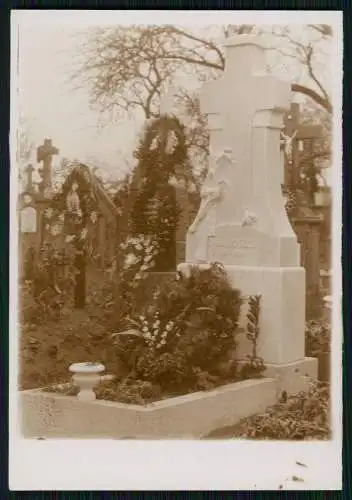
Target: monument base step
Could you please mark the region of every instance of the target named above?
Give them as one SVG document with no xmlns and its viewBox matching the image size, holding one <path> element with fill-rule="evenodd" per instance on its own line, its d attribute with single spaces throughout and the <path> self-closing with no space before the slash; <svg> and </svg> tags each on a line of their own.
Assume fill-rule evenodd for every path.
<svg viewBox="0 0 352 500">
<path fill-rule="evenodd" d="M 264 373 L 265 377 L 275 378 L 277 382 L 277 393 L 279 397 L 284 391 L 288 394 L 296 394 L 301 391 L 308 391 L 310 384 L 318 378 L 318 359 L 316 358 L 306 357 L 301 360 L 293 362 L 277 365 L 279 364 L 265 364 L 266 368 Z"/>
</svg>

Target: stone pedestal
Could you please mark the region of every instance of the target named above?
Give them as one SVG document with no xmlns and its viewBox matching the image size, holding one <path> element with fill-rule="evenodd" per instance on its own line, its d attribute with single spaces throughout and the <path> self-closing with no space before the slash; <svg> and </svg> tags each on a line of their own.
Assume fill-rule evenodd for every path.
<svg viewBox="0 0 352 500">
<path fill-rule="evenodd" d="M 281 268 L 277 267 L 231 266 L 224 265 L 233 286 L 241 291 L 243 296 L 256 295 L 261 295 L 260 332 L 257 348 L 257 355 L 263 358 L 266 366 L 276 373 L 280 366 L 284 371 L 293 364 L 299 366 L 302 362 L 309 367 L 307 373 L 314 378 L 317 368 L 315 359 L 305 358 L 305 272 L 302 267 Z M 244 332 L 239 333 L 237 339 L 238 343 L 237 356 L 239 360 L 244 359 L 251 351 L 251 345 Z M 246 329 L 246 304 L 244 304 L 240 320 L 241 331 Z M 194 264 L 184 263 L 177 268 L 187 274 L 190 268 Z M 206 268 L 208 264 L 196 264 L 202 268 Z"/>
<path fill-rule="evenodd" d="M 305 305 L 304 296 L 305 290 L 304 269 L 299 267 L 293 268 L 265 268 L 238 266 L 225 266 L 234 287 L 240 290 L 243 295 L 261 295 L 260 332 L 258 343 L 258 353 L 266 362 L 275 364 L 295 362 L 304 358 L 305 346 L 304 326 L 305 320 Z"/>
<path fill-rule="evenodd" d="M 305 358 L 305 270 L 300 265 L 300 247 L 287 216 L 281 188 L 283 166 L 280 151 L 280 132 L 283 126 L 283 118 L 290 105 L 290 85 L 265 72 L 265 42 L 258 36 L 239 35 L 228 40 L 226 44 L 226 62 L 224 76 L 219 80 L 206 85 L 201 96 L 202 111 L 209 116 L 210 146 L 215 153 L 211 156 L 209 174 L 203 187 L 201 207 L 187 235 L 186 262 L 178 267 L 186 272 L 190 265 L 208 265 L 212 262 L 218 262 L 223 264 L 234 287 L 240 290 L 244 296 L 261 295 L 260 332 L 257 354 L 262 357 L 270 373 L 283 378 L 283 385 L 295 390 L 306 385 L 308 377 L 315 378 L 317 370 L 316 362 Z M 238 356 L 243 357 L 251 352 L 244 333 L 239 341 Z M 288 385 L 288 378 L 296 374 L 293 382 Z M 241 326 L 246 327 L 245 316 Z"/>
</svg>

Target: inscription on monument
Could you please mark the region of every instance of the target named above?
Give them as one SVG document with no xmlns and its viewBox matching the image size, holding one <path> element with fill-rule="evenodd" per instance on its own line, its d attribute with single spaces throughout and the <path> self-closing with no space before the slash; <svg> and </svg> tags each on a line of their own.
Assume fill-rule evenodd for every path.
<svg viewBox="0 0 352 500">
<path fill-rule="evenodd" d="M 237 238 L 230 241 L 221 243 L 213 241 L 214 242 L 210 242 L 209 249 L 209 260 L 221 260 L 227 261 L 232 257 L 236 257 L 244 255 L 249 252 L 252 252 L 257 246 L 254 240 L 246 239 L 242 238 L 241 240 Z"/>
</svg>

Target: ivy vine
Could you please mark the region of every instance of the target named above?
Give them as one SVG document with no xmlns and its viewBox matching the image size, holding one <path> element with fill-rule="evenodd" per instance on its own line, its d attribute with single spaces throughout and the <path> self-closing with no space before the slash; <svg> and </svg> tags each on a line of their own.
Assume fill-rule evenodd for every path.
<svg viewBox="0 0 352 500">
<path fill-rule="evenodd" d="M 143 136 L 135 153 L 138 163 L 134 178 L 134 198 L 131 210 L 131 224 L 132 234 L 137 235 L 145 234 L 156 238 L 159 250 L 155 263 L 155 270 L 162 271 L 167 271 L 175 268 L 175 236 L 181 209 L 177 202 L 174 182 L 182 180 L 185 185 L 192 180 L 191 168 L 188 157 L 188 150 L 186 144 L 185 128 L 175 116 L 162 116 L 157 119 L 147 123 Z"/>
</svg>

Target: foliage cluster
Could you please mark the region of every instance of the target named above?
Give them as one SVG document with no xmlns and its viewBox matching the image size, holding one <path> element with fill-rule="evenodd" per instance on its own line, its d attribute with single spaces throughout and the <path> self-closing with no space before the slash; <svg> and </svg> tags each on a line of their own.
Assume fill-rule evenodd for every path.
<svg viewBox="0 0 352 500">
<path fill-rule="evenodd" d="M 223 267 L 218 264 L 212 264 L 209 269 L 192 268 L 188 275 L 179 272 L 175 279 L 165 283 L 156 290 L 151 298 L 138 313 L 126 318 L 124 326 L 127 330 L 127 334 L 114 334 L 117 355 L 128 368 L 128 377 L 137 380 L 148 381 L 160 386 L 163 390 L 188 392 L 214 385 L 219 374 L 219 363 L 235 350 L 235 339 L 241 304 L 240 292 L 231 286 Z M 235 366 L 229 367 L 229 372 L 235 377 Z"/>
<path fill-rule="evenodd" d="M 260 376 L 265 369 L 264 361 L 257 353 L 257 344 L 260 332 L 260 328 L 259 324 L 260 318 L 260 305 L 261 295 L 254 295 L 248 298 L 247 326 L 246 335 L 247 339 L 250 341 L 252 349 L 250 353 L 247 354 L 247 363 L 242 364 L 240 372 L 244 379 L 256 376 Z"/>
<path fill-rule="evenodd" d="M 139 145 L 134 155 L 138 161 L 131 183 L 131 235 L 138 235 L 143 234 L 155 238 L 158 248 L 158 254 L 155 260 L 155 270 L 162 271 L 168 271 L 175 268 L 175 235 L 179 220 L 181 209 L 177 202 L 175 189 L 180 181 L 190 189 L 196 190 L 189 161 L 184 128 L 180 121 L 174 116 L 161 116 L 160 118 L 148 121 Z"/>
<path fill-rule="evenodd" d="M 273 440 L 325 440 L 331 438 L 330 403 L 330 386 L 319 382 L 312 382 L 311 386 L 308 392 L 301 392 L 296 395 L 289 396 L 286 401 L 277 404 L 261 414 L 245 419 L 231 431 L 223 432 L 223 437 L 241 438 Z M 216 437 L 216 431 L 208 437 Z M 217 434 L 221 434 L 220 430 Z"/>
<path fill-rule="evenodd" d="M 331 349 L 331 324 L 327 321 L 311 320 L 306 323 L 305 335 L 306 341 L 306 356 L 313 357 L 317 357 L 323 353 L 329 353 Z"/>
<path fill-rule="evenodd" d="M 35 323 L 44 322 L 50 319 L 60 316 L 63 308 L 69 305 L 69 298 L 72 294 L 72 289 L 74 285 L 74 278 L 73 255 L 67 248 L 64 252 L 48 241 L 41 249 L 41 257 L 37 262 L 33 264 L 31 275 L 21 288 L 21 313 L 23 321 Z"/>
</svg>

